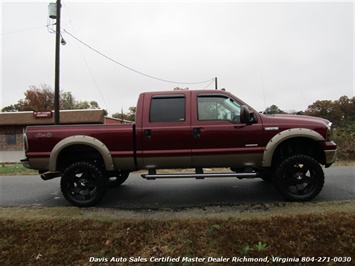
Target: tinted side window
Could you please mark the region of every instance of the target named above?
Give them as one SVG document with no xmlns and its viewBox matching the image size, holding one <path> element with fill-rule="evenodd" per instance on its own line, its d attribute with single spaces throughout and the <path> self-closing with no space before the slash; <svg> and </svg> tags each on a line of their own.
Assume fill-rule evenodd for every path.
<svg viewBox="0 0 355 266">
<path fill-rule="evenodd" d="M 185 97 L 183 96 L 166 97 L 162 96 L 154 96 L 151 101 L 150 122 L 180 122 L 185 121 Z"/>
</svg>

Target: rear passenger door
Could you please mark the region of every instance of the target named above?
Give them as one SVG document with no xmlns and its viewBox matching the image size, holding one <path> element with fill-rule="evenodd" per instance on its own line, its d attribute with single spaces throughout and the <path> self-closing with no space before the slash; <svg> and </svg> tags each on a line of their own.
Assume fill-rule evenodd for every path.
<svg viewBox="0 0 355 266">
<path fill-rule="evenodd" d="M 144 102 L 144 109 L 150 111 L 143 114 L 142 141 L 142 147 L 143 163 L 145 168 L 167 168 L 190 167 L 191 163 L 191 126 L 190 103 L 190 92 L 175 92 L 177 93 L 165 94 L 154 93 L 146 95 Z"/>
</svg>

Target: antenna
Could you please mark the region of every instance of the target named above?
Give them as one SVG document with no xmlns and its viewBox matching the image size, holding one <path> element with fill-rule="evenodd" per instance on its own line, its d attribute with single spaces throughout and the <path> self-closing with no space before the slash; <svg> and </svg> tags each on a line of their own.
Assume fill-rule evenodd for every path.
<svg viewBox="0 0 355 266">
<path fill-rule="evenodd" d="M 262 83 L 263 95 L 264 105 L 264 109 L 265 111 L 267 107 L 266 104 L 266 97 L 264 83 L 263 74 L 261 71 L 261 79 Z"/>
</svg>

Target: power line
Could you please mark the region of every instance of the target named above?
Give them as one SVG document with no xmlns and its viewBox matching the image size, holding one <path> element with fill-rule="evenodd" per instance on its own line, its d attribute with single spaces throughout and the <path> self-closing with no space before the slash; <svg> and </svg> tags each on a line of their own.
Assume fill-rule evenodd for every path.
<svg viewBox="0 0 355 266">
<path fill-rule="evenodd" d="M 203 81 L 197 82 L 183 82 L 173 81 L 155 77 L 144 73 L 127 66 L 119 62 L 100 52 L 94 48 L 87 44 L 64 29 L 64 33 L 65 32 L 73 38 L 87 47 L 100 55 L 113 62 L 121 66 L 138 74 L 157 80 L 170 83 L 179 84 L 186 84 L 184 85 L 193 84 L 201 84 L 205 83 L 210 82 L 212 83 L 214 80 L 214 78 Z M 210 85 L 209 83 L 208 87 Z"/>
<path fill-rule="evenodd" d="M 17 33 L 29 31 L 36 30 L 42 28 L 47 27 L 47 25 L 42 25 L 44 26 L 39 26 L 31 28 L 21 29 L 8 32 L 5 32 L 0 35 L 5 35 Z"/>
<path fill-rule="evenodd" d="M 82 50 L 80 44 L 78 44 L 78 47 L 80 51 L 82 57 L 84 61 L 92 79 L 96 88 L 98 91 L 104 104 L 105 104 L 107 112 L 110 112 L 109 107 L 104 97 L 99 85 L 98 84 L 97 80 L 96 80 L 94 75 L 92 72 L 87 60 L 86 59 Z M 74 32 L 75 33 L 76 33 L 75 30 L 74 24 L 73 24 L 70 16 L 69 11 L 64 1 L 63 4 L 67 12 L 67 14 L 69 18 L 69 25 L 70 23 L 72 28 Z"/>
<path fill-rule="evenodd" d="M 215 79 L 212 79 L 212 80 L 207 86 L 203 88 L 204 90 L 209 87 L 209 86 L 215 82 Z"/>
</svg>

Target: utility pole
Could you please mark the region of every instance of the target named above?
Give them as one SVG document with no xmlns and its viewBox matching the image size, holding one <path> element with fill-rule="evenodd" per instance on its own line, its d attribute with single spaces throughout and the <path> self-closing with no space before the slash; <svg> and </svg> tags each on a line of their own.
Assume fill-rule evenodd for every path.
<svg viewBox="0 0 355 266">
<path fill-rule="evenodd" d="M 215 90 L 218 90 L 217 77 L 215 77 Z"/>
<path fill-rule="evenodd" d="M 55 64 L 55 100 L 54 98 L 55 104 L 55 123 L 56 125 L 60 124 L 60 113 L 59 109 L 60 93 L 60 40 L 61 36 L 60 32 L 61 14 L 61 1 L 57 0 L 56 7 L 56 33 Z"/>
</svg>

